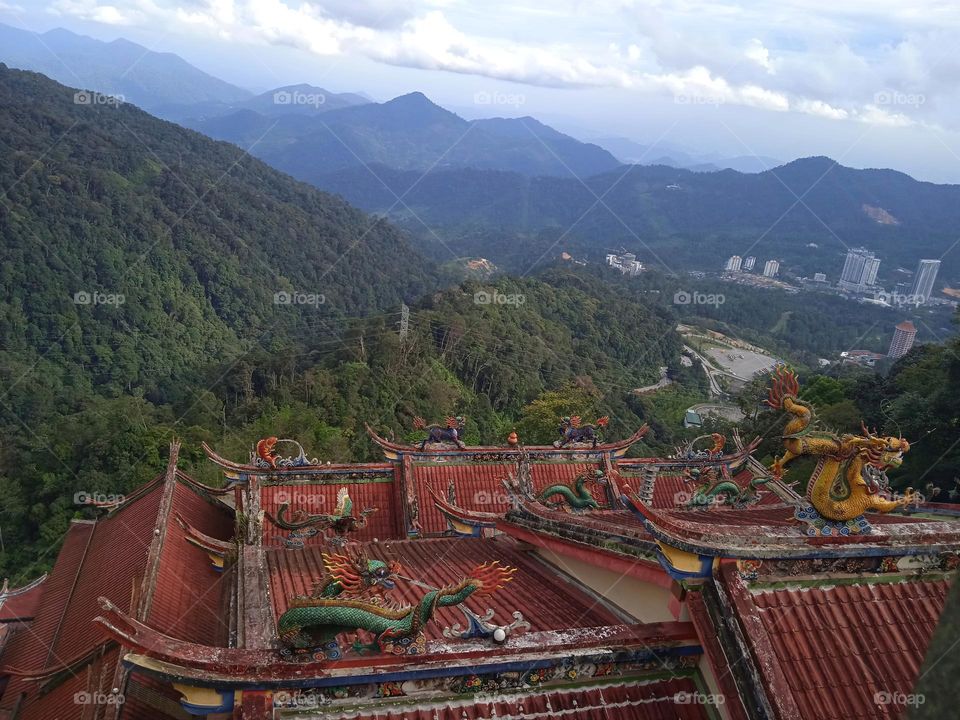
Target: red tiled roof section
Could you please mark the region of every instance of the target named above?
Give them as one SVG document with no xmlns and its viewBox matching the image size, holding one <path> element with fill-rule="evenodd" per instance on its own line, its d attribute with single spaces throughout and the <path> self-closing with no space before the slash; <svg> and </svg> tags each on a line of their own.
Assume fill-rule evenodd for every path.
<svg viewBox="0 0 960 720">
<path fill-rule="evenodd" d="M 276 485 L 261 487 L 261 508 L 275 517 L 281 505 L 288 502 L 291 512 L 300 509 L 312 515 L 334 513 L 337 505 L 337 493 L 341 487 L 346 487 L 353 504 L 355 515 L 367 508 L 377 508 L 377 511 L 368 516 L 366 526 L 350 535 L 350 539 L 357 541 L 396 539 L 401 537 L 394 510 L 394 484 L 392 479 L 386 482 L 374 482 L 330 484 Z M 283 546 L 283 540 L 290 532 L 274 525 L 268 518 L 263 522 L 264 532 L 264 544 L 268 546 Z M 322 545 L 326 541 L 319 535 L 305 541 L 307 545 Z"/>
<path fill-rule="evenodd" d="M 464 579 L 477 565 L 495 560 L 518 569 L 512 581 L 499 591 L 479 599 L 469 598 L 465 605 L 481 615 L 489 608 L 495 609 L 495 619 L 502 623 L 510 622 L 512 612 L 519 610 L 530 624 L 532 632 L 550 630 L 617 625 L 623 621 L 593 598 L 557 575 L 554 571 L 510 539 L 500 537 L 493 539 L 440 538 L 366 544 L 371 559 L 398 560 L 403 566 L 403 575 L 438 588 Z M 274 550 L 267 555 L 274 612 L 278 619 L 294 596 L 310 594 L 313 582 L 324 577 L 320 547 L 295 550 Z M 426 630 L 427 640 L 442 638 L 442 628 L 457 623 L 464 625 L 464 616 L 455 608 L 440 608 Z M 397 602 L 413 605 L 419 602 L 426 590 L 400 579 L 390 596 Z"/>
<path fill-rule="evenodd" d="M 846 720 L 899 716 L 906 708 L 902 705 L 877 705 L 876 694 L 885 692 L 888 697 L 903 697 L 912 691 L 929 642 L 944 605 L 949 586 L 944 580 L 908 581 L 758 592 L 750 595 L 778 660 L 797 706 L 803 717 L 832 718 Z"/>
<path fill-rule="evenodd" d="M 57 631 L 64 608 L 69 600 L 83 558 L 94 529 L 94 522 L 75 522 L 70 525 L 53 571 L 44 584 L 44 591 L 34 620 L 29 627 L 13 636 L 0 659 L 0 665 L 21 669 L 40 669 L 45 665 L 49 648 Z M 0 708 L 4 707 L 8 692 L 0 704 Z"/>
<path fill-rule="evenodd" d="M 185 485 L 178 482 L 175 488 L 160 559 L 157 579 L 147 624 L 171 636 L 207 645 L 217 645 L 224 642 L 227 623 L 220 610 L 224 576 L 213 569 L 210 561 L 204 551 L 187 542 L 184 530 L 175 519 L 178 515 L 191 526 L 204 534 L 226 541 L 234 534 L 232 513 L 209 502 Z"/>
<path fill-rule="evenodd" d="M 515 471 L 515 465 L 510 463 L 443 464 L 433 463 L 413 466 L 419 504 L 419 519 L 425 534 L 437 534 L 445 532 L 448 528 L 447 519 L 435 508 L 430 490 L 445 499 L 450 482 L 454 483 L 456 498 L 455 504 L 464 509 L 495 513 L 502 513 L 509 509 L 509 502 L 502 481 Z M 600 464 L 570 463 L 532 463 L 532 480 L 534 491 L 538 493 L 550 486 L 556 484 L 571 486 L 578 475 L 600 469 Z M 591 492 L 602 508 L 608 506 L 605 494 L 592 487 Z"/>
<path fill-rule="evenodd" d="M 468 720 L 553 720 L 561 716 L 565 720 L 694 720 L 708 717 L 704 704 L 695 702 L 683 703 L 682 698 L 692 698 L 699 692 L 691 679 L 677 678 L 650 682 L 618 685 L 596 688 L 581 688 L 547 691 L 490 701 L 449 705 L 444 707 L 405 710 L 399 709 L 367 712 L 357 715 L 350 713 L 330 716 L 332 720 Z"/>
<path fill-rule="evenodd" d="M 9 589 L 6 594 L 0 592 L 0 623 L 27 620 L 33 618 L 39 605 L 43 590 L 45 580 L 20 588 Z"/>
</svg>

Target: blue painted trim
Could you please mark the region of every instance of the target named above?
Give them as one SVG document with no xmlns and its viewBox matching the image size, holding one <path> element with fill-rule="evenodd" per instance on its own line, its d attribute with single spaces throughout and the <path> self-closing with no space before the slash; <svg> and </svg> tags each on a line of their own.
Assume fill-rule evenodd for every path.
<svg viewBox="0 0 960 720">
<path fill-rule="evenodd" d="M 224 701 L 218 706 L 206 706 L 193 704 L 182 700 L 180 704 L 188 714 L 199 716 L 204 716 L 217 713 L 231 712 L 234 708 L 235 702 L 235 694 L 233 690 L 229 689 L 227 690 L 218 690 Z"/>
</svg>

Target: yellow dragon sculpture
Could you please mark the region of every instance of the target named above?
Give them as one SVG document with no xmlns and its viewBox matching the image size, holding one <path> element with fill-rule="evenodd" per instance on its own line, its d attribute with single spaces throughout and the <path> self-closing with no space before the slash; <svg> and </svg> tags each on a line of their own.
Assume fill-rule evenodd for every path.
<svg viewBox="0 0 960 720">
<path fill-rule="evenodd" d="M 817 457 L 819 461 L 808 483 L 807 496 L 813 507 L 825 519 L 842 522 L 850 521 L 869 511 L 885 513 L 915 501 L 916 496 L 911 487 L 900 499 L 888 499 L 880 493 L 884 470 L 901 466 L 904 453 L 911 449 L 908 441 L 902 438 L 879 436 L 862 425 L 863 435 L 837 434 L 818 428 L 813 407 L 808 403 L 798 399 L 799 385 L 797 375 L 783 366 L 777 366 L 766 402 L 771 408 L 783 410 L 793 416 L 784 429 L 782 438 L 786 452 L 769 468 L 778 480 L 786 473 L 785 464 L 803 455 Z"/>
</svg>

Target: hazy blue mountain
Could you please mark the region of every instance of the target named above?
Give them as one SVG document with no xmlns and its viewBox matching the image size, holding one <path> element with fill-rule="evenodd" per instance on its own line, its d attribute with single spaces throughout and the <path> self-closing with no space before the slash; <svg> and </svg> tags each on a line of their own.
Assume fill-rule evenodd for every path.
<svg viewBox="0 0 960 720">
<path fill-rule="evenodd" d="M 844 167 L 825 157 L 804 158 L 766 172 L 747 174 L 734 171 L 698 172 L 659 165 L 635 165 L 580 181 L 561 178 L 530 178 L 518 173 L 455 169 L 436 170 L 426 175 L 375 167 L 379 180 L 365 170 L 350 169 L 317 176 L 314 182 L 369 211 L 383 212 L 395 205 L 396 195 L 404 195 L 404 206 L 393 207 L 394 218 L 403 223 L 415 211 L 418 220 L 407 225 L 412 232 L 422 232 L 421 220 L 456 245 L 459 253 L 484 255 L 505 268 L 514 266 L 510 259 L 531 254 L 529 245 L 543 239 L 543 249 L 551 247 L 562 236 L 565 248 L 597 257 L 610 248 L 627 247 L 648 261 L 663 262 L 675 269 L 717 269 L 726 255 L 746 253 L 783 260 L 786 268 L 810 274 L 821 270 L 834 278 L 848 247 L 863 245 L 881 254 L 881 280 L 892 279 L 896 266 L 914 268 L 919 258 L 944 258 L 940 277 L 947 282 L 960 276 L 960 254 L 946 252 L 956 242 L 956 229 L 960 224 L 960 186 L 923 183 L 895 170 L 861 170 Z"/>
<path fill-rule="evenodd" d="M 249 110 L 187 123 L 192 127 L 211 136 L 238 144 L 278 168 L 308 182 L 331 171 L 376 164 L 403 170 L 425 171 L 431 168 L 472 168 L 513 171 L 529 176 L 587 177 L 617 168 L 620 164 L 607 150 L 569 137 L 531 118 L 502 118 L 468 121 L 430 101 L 423 93 L 411 93 L 383 103 L 368 103 L 329 111 L 310 117 L 304 115 L 272 117 L 261 111 L 261 121 L 249 115 Z"/>
<path fill-rule="evenodd" d="M 11 67 L 39 72 L 67 86 L 122 96 L 126 101 L 152 111 L 167 105 L 193 105 L 199 103 L 218 103 L 231 104 L 250 98 L 252 93 L 205 73 L 174 54 L 157 52 L 123 39 L 105 42 L 60 29 L 36 33 L 0 24 L 0 61 Z"/>
</svg>

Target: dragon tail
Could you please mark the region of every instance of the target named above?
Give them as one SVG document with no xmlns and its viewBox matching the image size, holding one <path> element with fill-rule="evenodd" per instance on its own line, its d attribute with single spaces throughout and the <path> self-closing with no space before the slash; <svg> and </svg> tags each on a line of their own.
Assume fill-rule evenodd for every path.
<svg viewBox="0 0 960 720">
<path fill-rule="evenodd" d="M 422 417 L 416 416 L 413 420 L 413 425 L 415 429 L 419 430 L 426 429 L 427 425 L 426 421 Z"/>
<path fill-rule="evenodd" d="M 769 406 L 775 409 L 784 409 L 784 403 L 787 397 L 797 399 L 799 392 L 799 382 L 796 373 L 789 369 L 784 365 L 779 365 L 772 373 L 773 380 L 768 391 L 768 396 L 765 402 Z"/>
</svg>

